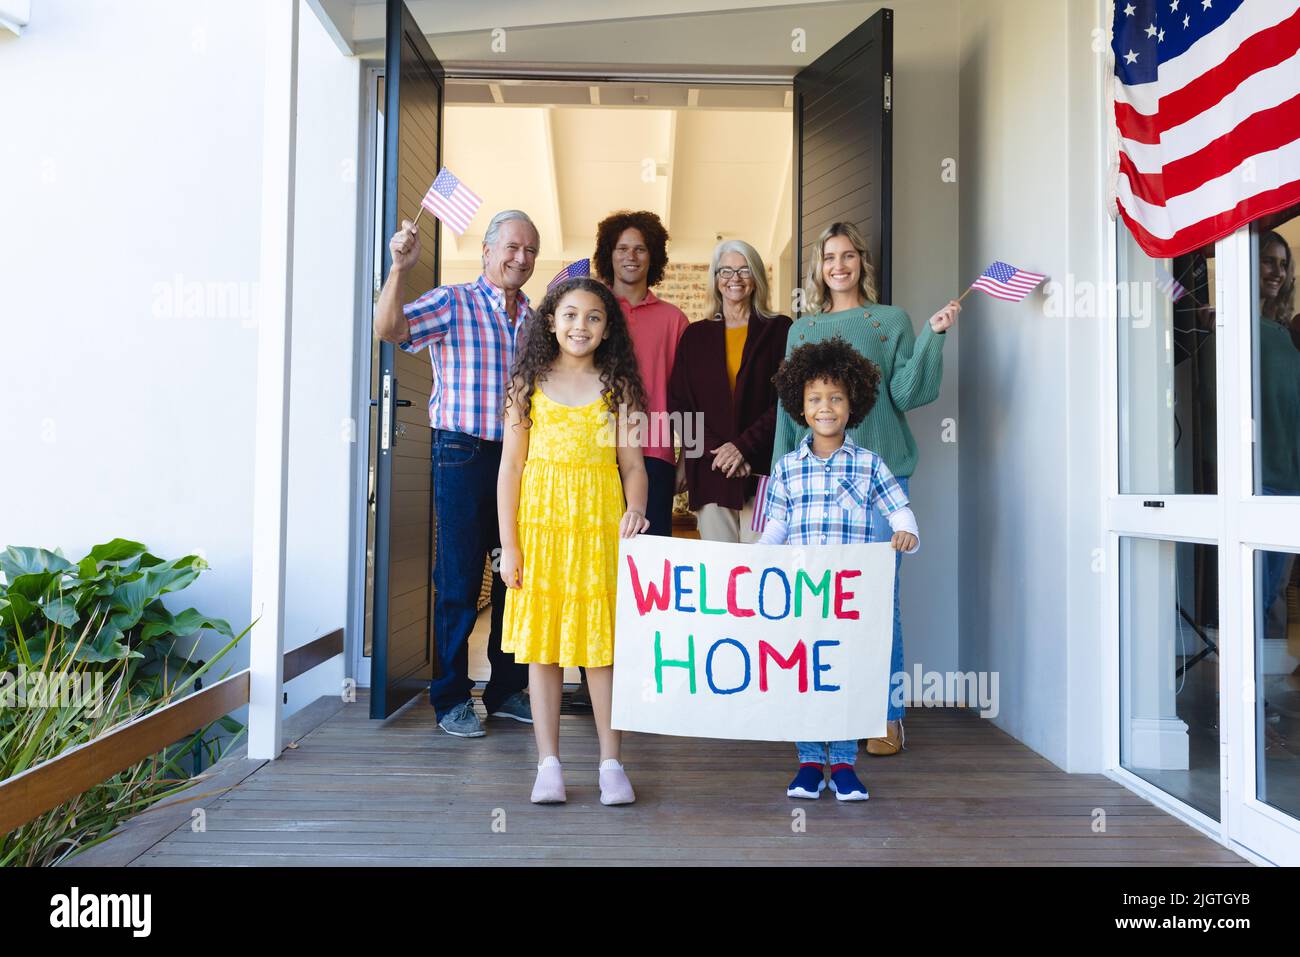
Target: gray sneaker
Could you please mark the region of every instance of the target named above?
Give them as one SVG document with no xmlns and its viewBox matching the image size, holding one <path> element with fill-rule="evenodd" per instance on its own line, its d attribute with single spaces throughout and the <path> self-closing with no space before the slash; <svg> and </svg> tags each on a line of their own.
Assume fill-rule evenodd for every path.
<svg viewBox="0 0 1300 957">
<path fill-rule="evenodd" d="M 440 728 L 445 732 L 452 735 L 463 737 L 477 737 L 484 736 L 485 732 L 475 712 L 472 698 L 455 707 L 440 719 L 438 723 Z"/>
<path fill-rule="evenodd" d="M 491 716 L 509 718 L 523 723 L 532 724 L 533 721 L 529 699 L 523 692 L 516 692 L 503 701 L 497 709 L 491 712 Z"/>
</svg>

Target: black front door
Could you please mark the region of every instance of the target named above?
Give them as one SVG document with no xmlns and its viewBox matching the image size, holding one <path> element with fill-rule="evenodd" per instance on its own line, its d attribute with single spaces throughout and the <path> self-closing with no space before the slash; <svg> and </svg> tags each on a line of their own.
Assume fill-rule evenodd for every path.
<svg viewBox="0 0 1300 957">
<path fill-rule="evenodd" d="M 375 483 L 373 620 L 370 717 L 385 718 L 427 687 L 431 667 L 436 672 L 432 624 L 432 570 L 435 540 L 431 466 L 431 430 L 427 410 L 431 384 L 429 355 L 405 353 L 389 343 L 380 343 L 378 362 Z M 444 73 L 416 22 L 402 0 L 387 0 L 386 66 L 385 70 L 382 244 L 384 277 L 391 266 L 388 241 L 403 219 L 415 219 L 422 198 L 440 169 Z M 409 272 L 401 300 L 410 301 L 439 283 L 439 228 L 433 217 L 421 218 L 423 248 L 418 267 Z"/>
<path fill-rule="evenodd" d="M 794 261 L 799 282 L 805 277 L 810 246 L 825 227 L 836 221 L 853 221 L 863 233 L 876 267 L 878 296 L 882 303 L 891 303 L 892 53 L 893 10 L 883 8 L 794 77 Z"/>
</svg>

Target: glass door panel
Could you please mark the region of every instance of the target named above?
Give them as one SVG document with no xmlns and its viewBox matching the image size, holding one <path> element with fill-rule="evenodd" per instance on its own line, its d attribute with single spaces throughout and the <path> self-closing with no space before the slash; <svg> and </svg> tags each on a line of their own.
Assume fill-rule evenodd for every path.
<svg viewBox="0 0 1300 957">
<path fill-rule="evenodd" d="M 1300 577 L 1300 565 L 1295 552 L 1256 550 L 1255 555 L 1255 674 L 1256 702 L 1254 726 L 1255 738 L 1255 795 L 1258 800 L 1293 817 L 1300 817 Z"/>
<path fill-rule="evenodd" d="M 1150 259 L 1123 229 L 1119 234 L 1117 265 L 1117 295 L 1119 402 L 1119 488 L 1120 494 L 1211 495 L 1217 491 L 1217 459 L 1216 342 L 1212 292 L 1215 279 L 1213 246 L 1173 259 Z"/>
<path fill-rule="evenodd" d="M 1120 538 L 1120 766 L 1217 821 L 1220 817 L 1219 680 L 1219 617 L 1217 579 L 1218 548 L 1214 545 L 1125 536 Z"/>
<path fill-rule="evenodd" d="M 1252 228 L 1250 266 L 1250 314 L 1252 338 L 1252 394 L 1256 432 L 1253 461 L 1255 495 L 1300 497 L 1300 325 L 1297 321 L 1295 255 L 1300 246 L 1300 210 L 1292 208 L 1263 219 Z"/>
</svg>

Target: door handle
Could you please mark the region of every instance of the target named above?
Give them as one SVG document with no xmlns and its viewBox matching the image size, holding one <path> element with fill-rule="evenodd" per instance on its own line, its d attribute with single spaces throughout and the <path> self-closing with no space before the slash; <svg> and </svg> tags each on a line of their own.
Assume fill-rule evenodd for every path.
<svg viewBox="0 0 1300 957">
<path fill-rule="evenodd" d="M 385 373 L 382 380 L 382 387 L 380 403 L 380 454 L 387 454 L 390 448 L 392 440 L 392 408 L 394 388 L 395 384 L 391 373 Z"/>
<path fill-rule="evenodd" d="M 390 373 L 385 373 L 382 379 L 381 398 L 370 400 L 372 407 L 377 405 L 380 409 L 380 454 L 386 454 L 398 436 L 404 436 L 406 432 L 405 426 L 399 423 L 395 425 L 394 407 L 411 407 L 411 400 L 396 399 L 397 379 Z"/>
</svg>

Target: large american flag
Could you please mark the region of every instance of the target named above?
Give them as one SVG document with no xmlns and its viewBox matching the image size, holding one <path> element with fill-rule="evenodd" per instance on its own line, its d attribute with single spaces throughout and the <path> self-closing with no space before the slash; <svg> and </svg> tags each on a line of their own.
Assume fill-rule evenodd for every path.
<svg viewBox="0 0 1300 957">
<path fill-rule="evenodd" d="M 1177 256 L 1206 245 L 1261 216 L 1300 202 L 1300 0 L 1116 0 L 1112 38 L 1115 65 L 1114 112 L 1120 142 L 1114 202 L 1142 250 L 1154 258 Z"/>
<path fill-rule="evenodd" d="M 981 290 L 994 297 L 1008 301 L 1017 302 L 1022 301 L 1046 276 L 1026 271 L 997 260 L 992 264 L 971 284 L 971 288 Z"/>
<path fill-rule="evenodd" d="M 459 236 L 467 229 L 483 200 L 466 187 L 447 167 L 443 167 L 420 204 L 435 215 Z"/>
</svg>

